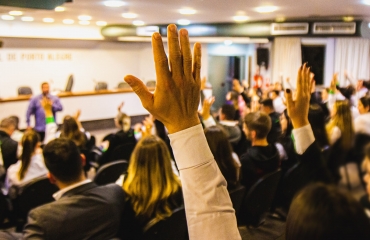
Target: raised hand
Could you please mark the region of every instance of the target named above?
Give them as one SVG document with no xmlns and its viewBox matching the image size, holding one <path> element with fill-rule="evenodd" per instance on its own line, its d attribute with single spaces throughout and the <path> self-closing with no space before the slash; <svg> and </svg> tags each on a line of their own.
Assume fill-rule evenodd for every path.
<svg viewBox="0 0 370 240">
<path fill-rule="evenodd" d="M 336 86 L 338 82 L 338 73 L 335 73 L 332 78 L 330 85 L 330 90 L 334 93 L 336 90 Z"/>
<path fill-rule="evenodd" d="M 124 106 L 124 102 L 121 102 L 119 106 L 117 108 L 118 112 L 121 112 L 122 107 Z"/>
<path fill-rule="evenodd" d="M 154 94 L 150 93 L 144 83 L 137 78 L 131 75 L 125 76 L 124 80 L 131 86 L 133 90 L 139 97 L 143 105 L 153 116 L 164 124 L 170 133 L 174 133 L 196 125 L 200 123 L 197 111 L 200 99 L 200 88 L 201 46 L 198 42 L 194 46 L 194 56 L 192 57 L 187 29 L 181 29 L 178 35 L 176 25 L 172 24 L 167 27 L 168 36 L 169 58 L 168 60 L 163 47 L 162 39 L 159 33 L 154 33 L 152 37 L 152 44 L 157 78 L 157 85 Z"/>
<path fill-rule="evenodd" d="M 311 92 L 312 80 L 310 75 L 310 67 L 309 69 L 305 63 L 304 65 L 299 68 L 297 79 L 297 93 L 295 98 L 293 101 L 293 95 L 291 89 L 286 89 L 285 98 L 286 96 L 287 108 L 288 114 L 292 121 L 293 127 L 298 128 L 305 126 L 309 124 L 308 118 L 308 114 Z"/>
<path fill-rule="evenodd" d="M 231 88 L 235 91 L 239 93 L 242 93 L 244 90 L 243 86 L 241 85 L 238 79 L 234 79 L 233 82 L 233 88 Z"/>
<path fill-rule="evenodd" d="M 215 101 L 215 97 L 211 97 L 206 99 L 203 101 L 203 106 L 201 111 L 200 112 L 201 117 L 202 115 L 203 120 L 207 120 L 210 116 L 210 111 L 211 107 Z"/>
</svg>

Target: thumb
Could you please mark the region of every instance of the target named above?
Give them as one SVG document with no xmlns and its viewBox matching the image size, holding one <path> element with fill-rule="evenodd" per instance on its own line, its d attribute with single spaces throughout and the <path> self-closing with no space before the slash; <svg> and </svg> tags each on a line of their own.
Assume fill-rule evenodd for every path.
<svg viewBox="0 0 370 240">
<path fill-rule="evenodd" d="M 292 95 L 292 91 L 290 89 L 286 89 L 285 94 L 286 101 L 287 105 L 288 112 L 289 114 L 290 109 L 294 107 L 294 103 Z"/>
<path fill-rule="evenodd" d="M 153 104 L 153 94 L 149 92 L 147 88 L 143 82 L 139 79 L 134 76 L 130 75 L 126 75 L 124 78 L 125 82 L 127 82 L 130 86 L 132 89 L 140 99 L 143 106 L 143 107 L 149 111 L 150 110 Z"/>
</svg>

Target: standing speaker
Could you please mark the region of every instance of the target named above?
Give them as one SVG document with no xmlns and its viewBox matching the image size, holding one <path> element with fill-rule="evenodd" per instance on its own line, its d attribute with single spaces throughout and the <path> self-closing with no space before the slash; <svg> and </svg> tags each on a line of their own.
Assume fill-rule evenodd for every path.
<svg viewBox="0 0 370 240">
<path fill-rule="evenodd" d="M 257 65 L 260 66 L 264 64 L 266 68 L 267 69 L 268 69 L 269 63 L 269 49 L 265 48 L 257 48 Z"/>
</svg>

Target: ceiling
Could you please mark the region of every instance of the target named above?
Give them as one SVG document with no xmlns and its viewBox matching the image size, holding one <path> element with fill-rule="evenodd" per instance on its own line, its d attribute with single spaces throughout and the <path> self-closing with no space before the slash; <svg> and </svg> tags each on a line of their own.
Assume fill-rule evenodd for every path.
<svg viewBox="0 0 370 240">
<path fill-rule="evenodd" d="M 95 25 L 95 21 L 105 21 L 109 24 L 132 24 L 132 20 L 140 20 L 145 22 L 145 24 L 160 24 L 175 23 L 180 19 L 188 19 L 192 23 L 229 22 L 233 22 L 233 16 L 238 15 L 244 15 L 249 17 L 248 21 L 254 21 L 275 20 L 276 18 L 295 19 L 334 17 L 352 16 L 356 19 L 370 18 L 370 0 L 272 0 L 268 1 L 254 0 L 124 0 L 125 5 L 117 8 L 106 7 L 103 0 L 73 0 L 73 3 L 64 3 L 65 12 L 57 12 L 49 10 L 22 9 L 10 7 L 0 7 L 0 15 L 5 15 L 11 10 L 19 10 L 23 11 L 23 16 L 29 16 L 34 18 L 34 22 L 42 22 L 42 18 L 55 18 L 54 23 L 44 23 L 47 24 L 61 24 L 64 19 L 71 19 L 75 20 L 74 24 L 78 26 L 78 15 L 88 15 L 92 17 L 89 25 Z M 261 6 L 275 6 L 279 8 L 273 13 L 257 13 L 254 8 Z M 177 11 L 181 8 L 190 8 L 196 10 L 195 15 L 182 15 Z M 136 19 L 125 19 L 120 15 L 125 12 L 132 12 L 138 15 Z M 15 17 L 14 21 L 21 21 L 21 17 Z M 0 17 L 0 21 L 4 21 Z"/>
</svg>

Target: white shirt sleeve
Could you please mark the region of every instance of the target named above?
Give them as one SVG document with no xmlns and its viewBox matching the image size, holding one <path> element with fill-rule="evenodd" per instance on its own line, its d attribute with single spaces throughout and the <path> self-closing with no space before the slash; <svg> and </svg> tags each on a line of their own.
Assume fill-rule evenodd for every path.
<svg viewBox="0 0 370 240">
<path fill-rule="evenodd" d="M 46 144 L 51 141 L 55 139 L 56 138 L 56 134 L 58 127 L 56 123 L 54 122 L 50 123 L 47 123 L 46 126 L 45 133 L 44 144 Z"/>
<path fill-rule="evenodd" d="M 214 119 L 212 119 L 214 118 L 210 116 L 209 118 L 205 120 L 203 118 L 203 121 L 202 121 L 206 129 L 207 128 L 212 126 L 216 126 L 216 123 Z"/>
<path fill-rule="evenodd" d="M 293 129 L 292 132 L 293 140 L 296 152 L 301 155 L 305 152 L 310 145 L 315 141 L 315 138 L 310 124 L 309 124 L 305 126 L 297 129 Z"/>
<path fill-rule="evenodd" d="M 170 135 L 171 144 L 180 174 L 189 234 L 190 239 L 241 239 L 237 226 L 235 214 L 227 189 L 227 184 L 219 169 L 209 148 L 201 124 Z"/>
</svg>

